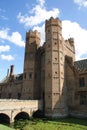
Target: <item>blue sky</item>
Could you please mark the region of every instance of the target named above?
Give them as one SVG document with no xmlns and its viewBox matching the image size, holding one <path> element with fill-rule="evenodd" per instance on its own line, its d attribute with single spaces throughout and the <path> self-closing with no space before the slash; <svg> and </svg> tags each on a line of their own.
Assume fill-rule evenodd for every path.
<svg viewBox="0 0 87 130">
<path fill-rule="evenodd" d="M 41 44 L 43 43 L 45 38 L 44 35 L 44 24 L 45 20 L 50 18 L 52 15 L 54 18 L 59 17 L 62 21 L 62 25 L 63 29 L 62 31 L 64 39 L 68 39 L 70 37 L 74 37 L 75 41 L 76 55 L 76 60 L 87 58 L 87 0 L 40 0 L 0 0 L 0 80 L 1 80 L 5 77 L 7 73 L 7 69 L 9 68 L 11 64 L 14 64 L 15 68 L 14 70 L 15 74 L 24 72 L 23 71 L 24 56 L 25 38 L 26 31 L 31 30 L 29 29 L 35 30 L 37 29 L 40 33 L 41 31 Z"/>
</svg>

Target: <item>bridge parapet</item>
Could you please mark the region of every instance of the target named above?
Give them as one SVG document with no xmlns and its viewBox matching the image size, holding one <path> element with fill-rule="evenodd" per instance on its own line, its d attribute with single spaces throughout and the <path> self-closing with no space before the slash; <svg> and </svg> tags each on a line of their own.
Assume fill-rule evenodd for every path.
<svg viewBox="0 0 87 130">
<path fill-rule="evenodd" d="M 42 110 L 43 106 L 42 105 L 42 100 L 22 100 L 8 99 L 0 99 L 0 113 L 6 114 L 10 119 L 10 122 L 14 122 L 14 119 L 16 115 L 22 112 L 24 112 L 29 113 L 27 114 L 31 117 L 35 111 L 40 110 Z"/>
<path fill-rule="evenodd" d="M 0 99 L 0 110 L 4 110 L 9 109 L 7 110 L 12 109 L 28 108 L 35 108 L 43 110 L 42 109 L 42 101 L 40 100 L 22 100 L 8 99 Z"/>
</svg>

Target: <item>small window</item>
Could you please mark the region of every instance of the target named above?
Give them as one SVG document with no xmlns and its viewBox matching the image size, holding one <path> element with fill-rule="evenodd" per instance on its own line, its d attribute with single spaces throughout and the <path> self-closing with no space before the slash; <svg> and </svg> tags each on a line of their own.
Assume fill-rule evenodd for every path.
<svg viewBox="0 0 87 130">
<path fill-rule="evenodd" d="M 56 41 L 54 44 L 57 45 Z"/>
<path fill-rule="evenodd" d="M 84 87 L 85 85 L 85 81 L 84 77 L 83 77 L 79 79 L 79 83 L 80 87 Z"/>
<path fill-rule="evenodd" d="M 55 71 L 55 74 L 57 74 L 57 71 Z"/>
<path fill-rule="evenodd" d="M 57 58 L 55 57 L 56 62 L 57 60 Z"/>
<path fill-rule="evenodd" d="M 31 81 L 32 77 L 32 73 L 29 73 L 29 78 Z"/>
<path fill-rule="evenodd" d="M 80 96 L 80 105 L 87 105 L 86 100 L 86 93 L 81 93 Z"/>
</svg>

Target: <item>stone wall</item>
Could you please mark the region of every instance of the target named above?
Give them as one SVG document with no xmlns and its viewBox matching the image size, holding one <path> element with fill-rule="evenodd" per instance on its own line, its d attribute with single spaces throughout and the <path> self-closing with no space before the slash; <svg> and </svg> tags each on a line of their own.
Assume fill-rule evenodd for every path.
<svg viewBox="0 0 87 130">
<path fill-rule="evenodd" d="M 24 112 L 28 114 L 30 118 L 33 114 L 33 113 L 37 111 L 38 110 L 42 110 L 43 107 L 42 102 L 41 100 L 17 100 L 9 99 L 11 100 L 3 99 L 5 100 L 0 100 L 0 114 L 4 114 L 8 116 L 10 118 L 10 122 L 14 122 L 14 120 L 16 116 L 17 115 L 22 112 Z"/>
</svg>

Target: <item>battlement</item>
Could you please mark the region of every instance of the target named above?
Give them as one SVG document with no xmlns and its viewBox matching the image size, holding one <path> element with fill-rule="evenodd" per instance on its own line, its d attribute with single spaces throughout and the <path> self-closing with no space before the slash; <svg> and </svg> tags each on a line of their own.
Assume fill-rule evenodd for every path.
<svg viewBox="0 0 87 130">
<path fill-rule="evenodd" d="M 26 43 L 29 43 L 30 44 L 35 42 L 37 45 L 37 49 L 39 47 L 40 43 L 40 34 L 37 30 L 33 31 L 31 30 L 28 32 L 26 32 Z"/>
<path fill-rule="evenodd" d="M 71 46 L 74 46 L 74 38 L 69 38 L 68 40 Z"/>
<path fill-rule="evenodd" d="M 46 28 L 51 25 L 56 26 L 58 26 L 62 28 L 62 23 L 60 19 L 58 18 L 54 19 L 52 16 L 49 20 L 46 20 L 46 25 L 45 26 Z"/>
<path fill-rule="evenodd" d="M 29 37 L 36 38 L 37 36 L 40 40 L 40 36 L 42 35 L 39 34 L 41 33 L 36 30 L 34 31 L 30 30 L 29 32 L 26 32 L 26 38 Z"/>
<path fill-rule="evenodd" d="M 67 40 L 65 40 L 65 46 L 70 50 L 73 52 L 75 52 L 74 39 L 75 38 L 70 38 Z"/>
</svg>

